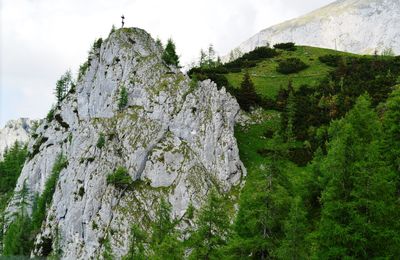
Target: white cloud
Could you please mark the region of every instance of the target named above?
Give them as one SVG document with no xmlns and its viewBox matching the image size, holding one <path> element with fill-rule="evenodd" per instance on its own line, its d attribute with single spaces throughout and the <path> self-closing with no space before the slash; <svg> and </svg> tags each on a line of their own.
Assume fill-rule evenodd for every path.
<svg viewBox="0 0 400 260">
<path fill-rule="evenodd" d="M 160 37 L 164 42 L 170 37 L 174 38 L 183 65 L 197 58 L 200 48 L 207 48 L 208 44 L 213 43 L 218 53 L 223 55 L 243 41 L 264 28 L 310 11 L 334 0 L 309 0 L 305 1 L 291 0 L 179 0 L 67 0 L 0 0 L 0 27 L 0 126 L 10 119 L 21 117 L 43 118 L 54 100 L 52 93 L 54 84 L 59 76 L 69 68 L 75 71 L 86 58 L 88 49 L 95 38 L 107 36 L 112 24 L 120 26 L 120 17 L 123 13 L 126 18 L 126 26 L 139 27 L 145 29 L 155 37 Z"/>
</svg>

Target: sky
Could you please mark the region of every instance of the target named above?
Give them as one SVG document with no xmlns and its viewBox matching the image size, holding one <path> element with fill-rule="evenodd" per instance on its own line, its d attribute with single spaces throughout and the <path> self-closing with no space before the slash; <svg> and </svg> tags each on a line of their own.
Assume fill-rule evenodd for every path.
<svg viewBox="0 0 400 260">
<path fill-rule="evenodd" d="M 121 22 L 121 14 L 125 15 L 125 27 L 138 27 L 146 30 L 154 37 L 159 38 L 165 43 L 169 37 L 174 40 L 183 66 L 198 59 L 200 49 L 205 49 L 212 43 L 218 55 L 224 56 L 231 50 L 261 30 L 273 25 L 297 17 L 334 1 L 331 0 L 175 0 L 0 0 L 0 128 L 9 120 L 24 117 L 36 119 L 45 117 L 55 99 L 53 92 L 57 79 L 69 69 L 76 75 L 79 65 L 85 61 L 90 47 L 96 38 L 107 36 L 113 24 L 119 27 Z"/>
</svg>

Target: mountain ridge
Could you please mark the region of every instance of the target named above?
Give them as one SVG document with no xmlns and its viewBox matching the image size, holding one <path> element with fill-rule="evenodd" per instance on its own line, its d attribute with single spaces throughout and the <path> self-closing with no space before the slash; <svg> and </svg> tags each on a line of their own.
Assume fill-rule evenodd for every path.
<svg viewBox="0 0 400 260">
<path fill-rule="evenodd" d="M 393 0 L 340 0 L 318 9 L 307 14 L 267 28 L 261 31 L 242 43 L 228 55 L 224 57 L 223 61 L 228 61 L 231 56 L 236 57 L 253 49 L 260 46 L 272 45 L 283 42 L 294 42 L 298 45 L 312 46 L 333 49 L 360 54 L 371 54 L 375 52 L 381 53 L 386 49 L 390 48 L 396 53 L 400 53 L 400 32 L 396 26 L 400 21 L 400 2 Z"/>
</svg>

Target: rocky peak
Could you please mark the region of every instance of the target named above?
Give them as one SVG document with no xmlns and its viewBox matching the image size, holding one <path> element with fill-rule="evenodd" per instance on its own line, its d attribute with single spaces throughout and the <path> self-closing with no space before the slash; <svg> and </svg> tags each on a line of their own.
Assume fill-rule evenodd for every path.
<svg viewBox="0 0 400 260">
<path fill-rule="evenodd" d="M 3 158 L 3 154 L 6 148 L 11 147 L 16 141 L 23 143 L 27 143 L 29 141 L 32 128 L 35 121 L 33 121 L 27 118 L 20 118 L 20 119 L 8 121 L 4 127 L 4 128 L 0 129 L 0 159 Z"/>
<path fill-rule="evenodd" d="M 191 221 L 184 221 L 186 211 L 190 203 L 197 208 L 201 206 L 209 190 L 213 187 L 228 194 L 234 185 L 239 185 L 245 170 L 240 160 L 234 133 L 234 122 L 240 108 L 235 99 L 223 89 L 218 90 L 212 81 L 193 82 L 175 67 L 166 66 L 161 59 L 162 50 L 145 30 L 134 28 L 123 28 L 114 32 L 91 52 L 88 61 L 76 86 L 56 109 L 53 121 L 43 121 L 37 131 L 37 137 L 29 143 L 29 158 L 23 169 L 16 188 L 16 194 L 25 184 L 31 194 L 30 198 L 42 193 L 52 171 L 57 155 L 64 154 L 69 165 L 61 171 L 52 200 L 40 233 L 36 238 L 34 255 L 45 256 L 50 241 L 53 247 L 56 239 L 65 259 L 98 258 L 104 249 L 102 242 L 107 236 L 116 257 L 120 257 L 127 252 L 131 223 L 137 223 L 145 228 L 154 216 L 154 210 L 162 196 L 172 204 L 173 217 L 179 219 L 181 229 L 187 228 Z M 129 188 L 121 189 L 107 182 L 107 177 L 119 167 L 126 169 L 133 183 Z M 122 109 L 118 109 L 119 91 L 123 85 L 128 91 L 128 104 Z M 9 222 L 18 207 L 18 201 L 15 197 L 9 205 L 7 212 Z M 104 145 L 97 145 L 101 135 L 104 139 Z M 229 196 L 234 202 L 235 196 Z"/>
<path fill-rule="evenodd" d="M 251 51 L 256 47 L 285 42 L 294 42 L 299 45 L 304 45 L 335 49 L 354 53 L 365 54 L 371 54 L 377 51 L 379 53 L 388 48 L 392 48 L 396 54 L 400 54 L 400 30 L 397 28 L 400 21 L 400 1 L 396 0 L 339 0 L 298 18 L 290 20 L 263 30 L 244 42 L 231 52 L 234 56 Z M 223 58 L 225 61 L 229 60 L 229 55 Z"/>
</svg>

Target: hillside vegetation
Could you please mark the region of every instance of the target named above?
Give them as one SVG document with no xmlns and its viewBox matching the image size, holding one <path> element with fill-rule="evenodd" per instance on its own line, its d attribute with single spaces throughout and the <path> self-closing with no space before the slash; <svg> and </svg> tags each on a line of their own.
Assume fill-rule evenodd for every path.
<svg viewBox="0 0 400 260">
<path fill-rule="evenodd" d="M 105 186 L 121 194 L 119 199 L 135 198 L 131 192 L 140 192 L 142 197 L 152 196 L 153 216 L 135 217 L 125 237 L 128 246 L 124 252 L 120 252 L 121 244 L 113 244 L 113 236 L 123 234 L 118 228 L 98 237 L 99 257 L 105 259 L 372 259 L 394 259 L 400 255 L 400 177 L 400 89 L 399 85 L 400 57 L 382 56 L 361 56 L 329 50 L 284 43 L 271 47 L 262 47 L 226 64 L 222 64 L 210 55 L 204 55 L 198 66 L 187 72 L 192 79 L 190 88 L 204 91 L 215 96 L 226 95 L 220 105 L 225 107 L 229 98 L 237 109 L 218 117 L 234 116 L 238 110 L 236 102 L 223 91 L 217 93 L 213 83 L 197 84 L 197 81 L 209 78 L 235 96 L 243 111 L 235 130 L 240 156 L 248 171 L 243 187 L 234 187 L 225 194 L 219 185 L 208 186 L 201 206 L 197 208 L 191 202 L 181 219 L 174 219 L 172 202 L 164 197 L 164 187 L 150 188 L 146 182 L 132 179 L 127 168 L 123 165 L 89 179 L 103 178 Z M 12 194 L 25 160 L 32 160 L 41 144 L 47 141 L 36 135 L 37 140 L 29 154 L 26 147 L 16 144 L 6 154 L 0 165 L 1 190 L 0 219 L 2 228 L 7 219 L 4 211 L 11 197 L 15 196 L 21 204 L 7 230 L 1 232 L 1 254 L 5 256 L 26 256 L 38 253 L 43 256 L 56 259 L 71 255 L 72 251 L 64 252 L 60 242 L 68 238 L 56 228 L 54 236 L 48 237 L 35 244 L 36 239 L 48 221 L 55 220 L 46 215 L 60 184 L 59 176 L 67 174 L 69 165 L 76 165 L 72 174 L 83 169 L 82 164 L 95 163 L 98 168 L 102 161 L 94 157 L 81 158 L 78 164 L 69 163 L 65 153 L 58 153 L 42 193 L 34 194 L 33 205 L 29 205 L 29 188 L 25 181 L 17 194 Z M 121 118 L 130 112 L 128 89 L 120 84 L 116 108 Z M 94 145 L 99 152 L 106 152 L 116 137 L 102 128 Z M 61 102 L 75 91 L 73 83 L 66 89 L 64 84 L 69 81 L 68 72 L 59 86 L 57 101 Z M 92 194 L 78 179 L 72 204 Z M 55 106 L 46 123 L 63 124 L 67 135 L 69 126 L 60 117 Z M 125 215 L 134 212 L 139 200 L 127 201 L 127 207 L 120 211 Z M 86 226 L 96 234 L 101 232 L 101 221 L 93 221 Z M 145 124 L 134 128 L 129 118 L 127 133 L 146 131 Z M 202 172 L 192 177 L 194 186 L 202 184 L 207 176 Z M 188 114 L 195 114 L 200 107 L 200 99 L 194 99 Z M 163 59 L 163 65 L 177 66 L 179 60 Z M 80 140 L 69 134 L 65 142 Z M 232 139 L 218 138 L 227 143 L 235 143 L 231 132 Z M 232 152 L 233 148 L 222 146 L 219 150 Z M 170 54 L 176 53 L 170 40 Z M 118 214 L 117 207 L 107 214 Z M 80 210 L 79 203 L 69 209 Z M 129 146 L 129 154 L 138 149 Z M 163 156 L 156 160 L 163 162 L 168 158 Z M 174 91 L 183 85 L 172 85 Z M 181 146 L 165 150 L 181 150 Z M 111 160 L 116 161 L 122 155 L 118 155 Z M 216 105 L 214 101 L 204 106 Z M 139 208 L 140 213 L 149 209 Z M 188 173 L 184 171 L 181 176 L 185 177 Z M 169 139 L 167 132 L 163 138 Z"/>
<path fill-rule="evenodd" d="M 236 134 L 241 158 L 248 170 L 246 184 L 240 195 L 239 210 L 232 228 L 234 233 L 225 247 L 225 253 L 233 259 L 343 259 L 392 258 L 399 255 L 399 187 L 398 148 L 393 147 L 400 142 L 399 127 L 399 93 L 400 57 L 374 56 L 361 56 L 312 47 L 296 46 L 295 50 L 275 49 L 276 53 L 267 58 L 252 57 L 213 67 L 201 67 L 192 69 L 189 73 L 194 78 L 212 78 L 234 95 L 243 109 L 250 111 L 248 115 L 253 123 L 236 126 Z M 297 59 L 307 65 L 296 72 L 285 74 L 278 71 L 282 61 Z M 250 94 L 249 88 L 255 90 L 256 96 Z M 231 64 L 241 64 L 232 69 Z"/>
</svg>

